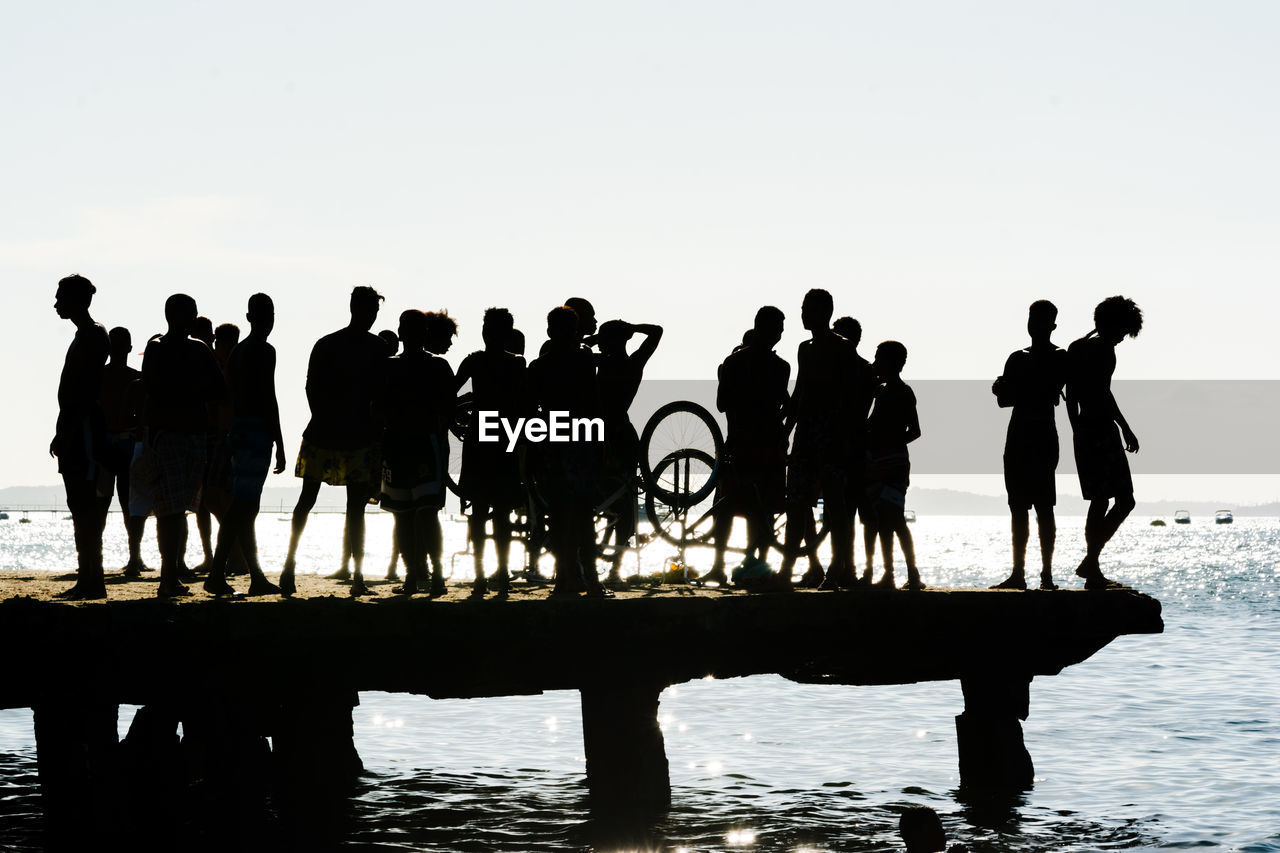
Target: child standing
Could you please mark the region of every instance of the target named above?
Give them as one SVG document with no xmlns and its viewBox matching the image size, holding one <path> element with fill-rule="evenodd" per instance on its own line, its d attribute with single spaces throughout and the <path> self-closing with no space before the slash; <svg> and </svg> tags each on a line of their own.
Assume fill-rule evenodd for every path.
<svg viewBox="0 0 1280 853">
<path fill-rule="evenodd" d="M 872 367 L 879 381 L 873 409 L 867 423 L 867 492 L 872 505 L 885 568 L 883 577 L 876 586 L 891 589 L 895 588 L 893 560 L 893 537 L 897 534 L 908 570 L 907 590 L 924 590 L 916 565 L 912 538 L 904 517 L 905 496 L 909 483 L 910 461 L 906 446 L 921 436 L 914 392 L 902 380 L 900 375 L 907 357 L 906 346 L 896 341 L 885 341 L 877 347 Z"/>
</svg>

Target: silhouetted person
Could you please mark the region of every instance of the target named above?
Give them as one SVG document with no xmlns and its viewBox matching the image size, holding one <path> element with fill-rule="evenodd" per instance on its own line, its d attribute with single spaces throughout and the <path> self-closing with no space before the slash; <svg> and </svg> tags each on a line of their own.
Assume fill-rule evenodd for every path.
<svg viewBox="0 0 1280 853">
<path fill-rule="evenodd" d="M 934 810 L 926 806 L 914 806 L 905 810 L 900 816 L 899 831 L 906 848 L 906 853 L 967 853 L 967 848 L 960 844 L 955 844 L 948 848 L 945 834 L 940 819 Z"/>
<path fill-rule="evenodd" d="M 137 403 L 140 396 L 136 385 L 141 382 L 141 372 L 129 366 L 128 361 L 132 346 L 130 331 L 122 326 L 110 329 L 110 360 L 103 372 L 100 401 L 104 416 L 113 468 L 117 473 L 116 486 L 118 500 L 127 536 L 129 558 L 122 571 L 126 577 L 138 577 L 147 569 L 140 552 L 146 517 L 132 515 L 129 508 L 130 482 L 130 469 L 136 446 L 141 438 L 141 421 Z"/>
<path fill-rule="evenodd" d="M 849 519 L 850 548 L 856 544 L 855 518 L 860 516 L 863 524 L 865 564 L 863 583 L 869 585 L 872 579 L 876 534 L 876 525 L 866 491 L 866 425 L 878 383 L 870 364 L 856 350 L 862 338 L 861 324 L 854 318 L 846 316 L 838 319 L 832 324 L 833 330 L 850 342 L 854 349 L 849 372 L 850 392 L 850 441 L 846 487 L 846 508 Z M 850 561 L 855 560 L 851 552 Z"/>
<path fill-rule="evenodd" d="M 847 587 L 854 582 L 848 517 L 844 497 L 850 427 L 849 372 L 855 348 L 848 341 L 833 332 L 829 325 L 833 311 L 832 296 L 824 289 L 811 289 L 803 300 L 801 317 L 804 328 L 812 334 L 798 348 L 796 388 L 791 403 L 791 421 L 796 429 L 787 471 L 787 521 L 785 554 L 780 571 L 781 588 L 790 589 L 792 571 L 803 541 L 815 539 L 813 509 L 821 495 L 832 536 L 832 562 L 827 578 L 814 561 L 800 583 L 805 586 Z"/>
<path fill-rule="evenodd" d="M 607 499 L 620 485 L 624 490 L 613 506 L 619 507 L 615 533 L 615 549 L 608 580 L 615 584 L 621 582 L 620 568 L 625 549 L 630 547 L 637 530 L 638 515 L 637 471 L 640 455 L 639 437 L 629 417 L 629 409 L 639 389 L 645 366 L 656 350 L 663 333 L 662 327 L 654 324 L 634 324 L 620 320 L 611 320 L 600 326 L 597 338 L 600 354 L 596 361 L 597 377 L 605 428 L 605 451 L 600 499 Z M 635 333 L 645 336 L 633 353 L 627 353 L 627 344 Z"/>
<path fill-rule="evenodd" d="M 294 474 L 303 480 L 303 489 L 293 514 L 290 545 L 279 583 L 282 593 L 290 596 L 295 590 L 296 550 L 322 483 L 346 487 L 346 525 L 354 566 L 350 595 L 356 596 L 369 593 L 362 576 L 365 506 L 377 492 L 381 477 L 382 462 L 379 450 L 380 429 L 373 412 L 373 401 L 379 390 L 387 356 L 387 344 L 370 332 L 383 299 L 372 287 L 357 286 L 350 297 L 351 319 L 349 325 L 320 339 L 313 348 L 309 362 L 306 389 L 312 417 L 304 432 Z"/>
<path fill-rule="evenodd" d="M 392 514 L 393 530 L 391 552 L 386 578 L 389 582 L 399 580 L 397 570 L 401 557 L 398 543 L 399 538 L 394 529 L 396 516 Z M 388 347 L 387 353 L 388 357 L 395 356 L 399 349 L 399 338 L 395 330 L 385 329 L 376 334 Z M 341 573 L 348 574 L 351 555 L 349 535 L 344 530 L 343 545 L 343 557 Z"/>
<path fill-rule="evenodd" d="M 517 328 L 513 328 L 508 336 L 505 347 L 506 351 L 524 357 L 526 349 L 526 339 L 524 333 Z"/>
<path fill-rule="evenodd" d="M 1121 296 L 1113 296 L 1100 303 L 1094 311 L 1095 330 L 1070 345 L 1066 388 L 1067 410 L 1073 428 L 1074 450 L 1083 497 L 1090 502 L 1086 523 L 1087 554 L 1075 573 L 1085 579 L 1085 589 L 1101 589 L 1119 585 L 1103 576 L 1099 563 L 1100 552 L 1135 506 L 1132 480 L 1125 452 L 1138 453 L 1139 443 L 1116 403 L 1109 384 L 1116 365 L 1115 348 L 1125 337 L 1136 337 L 1143 325 L 1142 312 L 1133 301 Z"/>
<path fill-rule="evenodd" d="M 907 446 L 921 435 L 914 393 L 902 380 L 900 375 L 907 358 L 906 347 L 897 341 L 887 341 L 878 345 L 872 367 L 880 381 L 873 408 L 867 423 L 867 445 L 868 449 L 867 486 L 873 508 L 885 571 L 877 586 L 895 589 L 893 546 L 895 533 L 900 543 L 908 571 L 907 590 L 925 589 L 917 570 L 912 537 L 904 516 L 906 492 L 909 486 L 910 461 Z"/>
<path fill-rule="evenodd" d="M 1052 576 L 1052 560 L 1056 535 L 1054 508 L 1056 501 L 1055 473 L 1059 457 L 1059 445 L 1054 413 L 1067 378 L 1067 352 L 1052 343 L 1050 337 L 1056 327 L 1057 307 L 1047 300 L 1038 300 L 1030 306 L 1027 327 L 1032 343 L 1030 347 L 1016 351 L 1008 357 L 1002 374 L 991 387 L 1000 407 L 1012 407 L 1003 458 L 1004 478 L 1012 519 L 1013 564 L 1011 576 L 993 588 L 1026 589 L 1025 564 L 1029 533 L 1029 511 L 1033 506 L 1036 513 L 1042 562 L 1040 589 L 1056 589 Z"/>
<path fill-rule="evenodd" d="M 448 427 L 453 415 L 455 392 L 453 373 L 446 361 L 432 350 L 447 351 L 456 326 L 446 313 L 429 314 L 411 309 L 400 314 L 399 335 L 404 351 L 388 360 L 382 405 L 387 427 L 383 437 L 384 465 L 381 502 L 385 509 L 396 514 L 395 530 L 406 566 L 406 579 L 397 592 L 412 595 L 427 585 L 427 558 L 432 564 L 430 591 L 434 597 L 446 593 L 441 560 L 441 535 L 438 512 L 444 503 L 448 462 Z"/>
<path fill-rule="evenodd" d="M 209 406 L 209 419 L 206 432 L 205 462 L 200 493 L 200 503 L 196 511 L 196 522 L 203 555 L 201 563 L 196 567 L 195 572 L 207 572 L 213 556 L 212 533 L 212 513 L 208 504 L 210 496 L 209 486 L 211 470 L 216 460 L 218 437 L 215 422 L 215 407 L 220 401 L 216 401 Z M 197 316 L 189 336 L 203 343 L 213 352 L 215 346 L 215 332 L 212 321 L 207 316 Z M 195 579 L 193 573 L 186 569 L 185 556 L 180 566 L 183 581 L 189 581 Z"/>
<path fill-rule="evenodd" d="M 727 423 L 724 464 L 718 489 L 714 523 L 715 556 L 712 568 L 700 581 L 728 585 L 724 556 L 734 516 L 746 517 L 747 545 L 743 565 L 752 560 L 765 561 L 772 538 L 774 517 L 785 510 L 787 434 L 785 420 L 791 366 L 773 351 L 784 331 L 784 312 L 773 306 L 764 306 L 756 312 L 753 328 L 743 335 L 743 342 L 721 363 L 718 372 L 717 408 L 726 415 Z"/>
<path fill-rule="evenodd" d="M 246 317 L 250 325 L 250 334 L 235 346 L 228 355 L 225 369 L 232 417 L 226 439 L 231 475 L 229 504 L 220 521 L 217 546 L 204 589 L 213 594 L 229 594 L 235 592 L 225 580 L 228 560 L 237 550 L 244 554 L 251 579 L 248 594 L 252 596 L 280 593 L 280 589 L 266 578 L 259 564 L 255 528 L 263 488 L 275 449 L 274 473 L 281 474 L 285 467 L 285 456 L 275 384 L 276 351 L 267 340 L 275 325 L 274 303 L 268 295 L 259 293 L 250 297 Z M 220 336 L 225 325 L 219 327 Z"/>
<path fill-rule="evenodd" d="M 530 447 L 549 507 L 551 543 L 556 562 L 556 578 L 552 595 L 572 595 L 585 590 L 594 595 L 607 595 L 595 572 L 596 547 L 592 505 L 599 474 L 599 447 L 583 440 L 560 443 L 543 442 Z M 542 347 L 542 354 L 529 365 L 528 378 L 531 398 L 545 419 L 552 411 L 568 412 L 570 417 L 599 417 L 600 405 L 593 354 L 581 344 L 579 317 L 571 307 L 563 306 L 551 310 L 547 318 L 548 342 Z"/>
<path fill-rule="evenodd" d="M 464 498 L 471 503 L 469 531 L 473 549 L 475 578 L 472 594 L 483 595 L 486 585 L 483 564 L 487 518 L 492 517 L 494 543 L 498 564 L 495 582 L 499 597 L 507 597 L 510 584 L 509 555 L 512 536 L 511 512 L 522 500 L 518 454 L 508 451 L 506 436 L 496 443 L 479 441 L 479 412 L 493 412 L 511 421 L 528 414 L 524 358 L 506 350 L 513 333 L 513 317 L 506 308 L 488 308 L 484 315 L 482 332 L 485 348 L 470 354 L 460 364 L 455 385 L 459 390 L 468 380 L 472 384 L 472 406 L 470 422 L 463 447 L 459 487 Z"/>
<path fill-rule="evenodd" d="M 109 354 L 109 339 L 105 328 L 91 318 L 89 308 L 96 288 L 86 277 L 73 274 L 58 281 L 54 307 L 59 317 L 71 321 L 77 329 L 67 352 L 58 387 L 59 413 L 49 455 L 57 458 L 73 523 L 77 554 L 77 580 L 72 588 L 60 594 L 60 598 L 76 600 L 106 598 L 102 552 L 102 536 L 110 501 L 111 487 L 110 474 L 105 465 L 106 433 L 103 415 L 99 402 L 104 366 Z"/>
<path fill-rule="evenodd" d="M 564 306 L 574 311 L 577 319 L 576 327 L 579 344 L 589 350 L 596 345 L 595 336 L 598 326 L 594 307 L 590 301 L 582 297 L 571 297 L 565 301 Z M 539 351 L 539 355 L 544 355 L 551 344 L 549 340 L 543 343 Z"/>
<path fill-rule="evenodd" d="M 199 506 L 201 483 L 206 462 L 208 421 L 207 404 L 225 395 L 224 379 L 208 346 L 189 337 L 197 316 L 196 300 L 185 294 L 174 294 L 164 303 L 168 328 L 164 335 L 148 343 L 141 368 L 147 396 L 144 416 L 147 432 L 145 453 L 149 456 L 150 487 L 162 560 L 159 597 L 169 597 L 190 594 L 178 579 L 180 562 L 185 551 L 188 529 L 185 513 Z"/>
</svg>

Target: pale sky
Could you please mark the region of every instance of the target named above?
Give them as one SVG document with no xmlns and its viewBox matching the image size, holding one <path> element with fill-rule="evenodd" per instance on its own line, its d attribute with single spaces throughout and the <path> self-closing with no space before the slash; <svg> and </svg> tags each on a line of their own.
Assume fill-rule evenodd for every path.
<svg viewBox="0 0 1280 853">
<path fill-rule="evenodd" d="M 1 485 L 57 483 L 47 447 L 56 414 L 55 383 L 73 328 L 51 311 L 56 280 L 77 271 L 96 282 L 95 319 L 131 328 L 137 349 L 163 325 L 163 298 L 186 291 L 215 322 L 242 320 L 247 296 L 261 290 L 275 297 L 285 438 L 294 445 L 308 417 L 302 388 L 310 344 L 345 323 L 350 287 L 368 282 L 388 296 L 380 329 L 405 308 L 448 308 L 462 327 L 451 361 L 478 347 L 482 309 L 508 305 L 536 350 L 547 310 L 573 294 L 592 298 L 601 318 L 663 323 L 668 332 L 648 371 L 653 378 L 710 378 L 762 303 L 778 304 L 789 323 L 779 352 L 793 363 L 804 290 L 825 286 L 865 327 L 864 353 L 888 337 L 908 345 L 907 378 L 994 378 L 1010 350 L 1025 345 L 1025 306 L 1040 297 L 1058 303 L 1061 345 L 1089 330 L 1092 305 L 1115 292 L 1134 297 L 1147 313 L 1147 330 L 1119 348 L 1119 378 L 1280 378 L 1276 286 L 1280 278 L 1280 113 L 1276 109 L 1280 7 L 1272 3 L 1006 3 L 596 2 L 575 3 L 7 3 L 0 35 L 0 276 L 6 298 L 0 352 L 12 415 L 0 422 Z"/>
</svg>

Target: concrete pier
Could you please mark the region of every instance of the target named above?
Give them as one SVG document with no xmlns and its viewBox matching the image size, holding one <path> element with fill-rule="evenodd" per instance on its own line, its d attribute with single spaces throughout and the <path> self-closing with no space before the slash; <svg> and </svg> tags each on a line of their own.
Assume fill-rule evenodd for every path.
<svg viewBox="0 0 1280 853">
<path fill-rule="evenodd" d="M 352 741 L 351 712 L 360 691 L 405 692 L 440 698 L 504 696 L 568 689 L 581 691 L 587 773 L 593 807 L 661 808 L 670 800 L 667 761 L 656 713 L 663 688 L 707 676 L 728 678 L 773 672 L 803 684 L 862 685 L 960 679 L 966 706 L 956 719 L 961 776 L 965 786 L 1022 789 L 1032 784 L 1032 762 L 1021 737 L 1032 678 L 1051 676 L 1089 657 L 1121 634 L 1162 632 L 1159 601 L 1135 592 L 941 590 L 753 596 L 666 588 L 601 600 L 430 601 L 425 598 L 135 601 L 67 604 L 24 598 L 0 600 L 0 639 L 13 653 L 0 689 L 0 707 L 36 707 L 42 779 L 49 794 L 74 807 L 87 778 L 114 771 L 114 710 L 121 702 L 145 706 L 154 726 L 143 725 L 136 739 L 142 754 L 161 762 L 176 719 L 214 754 L 250 763 L 270 735 L 279 790 L 327 799 L 341 798 L 361 766 Z M 393 647 L 405 654 L 368 654 Z"/>
</svg>

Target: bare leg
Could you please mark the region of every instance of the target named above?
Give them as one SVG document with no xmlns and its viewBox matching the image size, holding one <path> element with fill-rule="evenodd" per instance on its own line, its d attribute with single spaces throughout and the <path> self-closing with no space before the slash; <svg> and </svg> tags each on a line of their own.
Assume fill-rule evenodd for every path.
<svg viewBox="0 0 1280 853">
<path fill-rule="evenodd" d="M 1134 507 L 1135 502 L 1131 494 L 1116 497 L 1114 502 L 1108 510 L 1108 499 L 1096 499 L 1091 501 L 1086 522 L 1086 534 L 1087 554 L 1075 573 L 1086 579 L 1086 589 L 1104 588 L 1115 584 L 1101 573 L 1099 558 L 1102 550 Z"/>
<path fill-rule="evenodd" d="M 431 596 L 438 597 L 447 594 L 442 559 L 443 545 L 442 528 L 437 507 L 420 510 L 419 518 L 424 544 L 425 555 L 431 562 Z"/>
<path fill-rule="evenodd" d="M 714 582 L 723 587 L 728 584 L 728 579 L 725 569 L 725 555 L 732 528 L 734 516 L 732 512 L 722 511 L 717 512 L 713 520 L 712 536 L 715 548 L 712 568 L 700 579 L 703 583 Z"/>
<path fill-rule="evenodd" d="M 188 537 L 188 524 L 185 513 L 177 513 L 157 518 L 157 537 L 161 553 L 161 574 L 160 585 L 156 595 L 160 597 L 169 597 L 190 594 L 178 579 L 179 563 L 185 551 Z"/>
<path fill-rule="evenodd" d="M 493 514 L 494 540 L 498 563 L 498 571 L 496 581 L 498 597 L 505 598 L 509 592 L 510 582 L 509 560 L 512 537 L 511 509 L 495 507 Z"/>
<path fill-rule="evenodd" d="M 1036 506 L 1037 523 L 1042 562 L 1042 568 L 1040 585 L 1041 589 L 1057 589 L 1052 579 L 1052 566 L 1056 535 L 1056 520 L 1054 514 L 1053 505 Z"/>
<path fill-rule="evenodd" d="M 304 479 L 301 494 L 292 516 L 290 543 L 280 580 L 280 587 L 283 594 L 290 595 L 296 590 L 295 580 L 296 556 L 299 543 L 307 522 L 309 514 L 315 504 L 321 484 L 319 480 Z"/>
<path fill-rule="evenodd" d="M 1005 589 L 1022 590 L 1026 589 L 1025 568 L 1025 559 L 1029 536 L 1029 514 L 1026 507 L 1011 507 L 1012 557 L 1013 565 L 1011 575 L 1004 581 L 991 588 L 996 589 Z"/>
<path fill-rule="evenodd" d="M 896 585 L 894 573 L 894 535 L 897 525 L 897 520 L 902 518 L 902 510 L 886 502 L 878 502 L 876 506 L 877 532 L 880 542 L 881 554 L 884 565 L 884 572 L 881 579 L 875 586 L 891 589 L 896 589 Z"/>
<path fill-rule="evenodd" d="M 365 510 L 370 492 L 363 486 L 348 484 L 346 488 L 347 497 L 346 510 L 346 524 L 349 535 L 353 567 L 352 582 L 350 593 L 352 597 L 368 594 L 369 591 L 363 580 L 362 568 L 364 552 L 365 524 Z"/>
<path fill-rule="evenodd" d="M 896 531 L 908 571 L 908 581 L 907 588 L 911 590 L 920 590 L 925 588 L 925 584 L 922 583 L 916 564 L 913 540 L 908 523 L 901 516 L 897 522 Z"/>
<path fill-rule="evenodd" d="M 213 558 L 212 537 L 212 513 L 205 506 L 203 500 L 196 514 L 196 522 L 203 554 L 202 563 L 195 569 L 199 571 L 208 571 Z"/>
<path fill-rule="evenodd" d="M 468 519 L 468 530 L 473 554 L 474 578 L 473 590 L 478 587 L 483 587 L 484 576 L 484 554 L 486 538 L 486 524 L 490 509 L 487 505 L 473 503 L 471 507 L 472 513 Z M 495 535 L 497 525 L 495 517 Z"/>
</svg>

